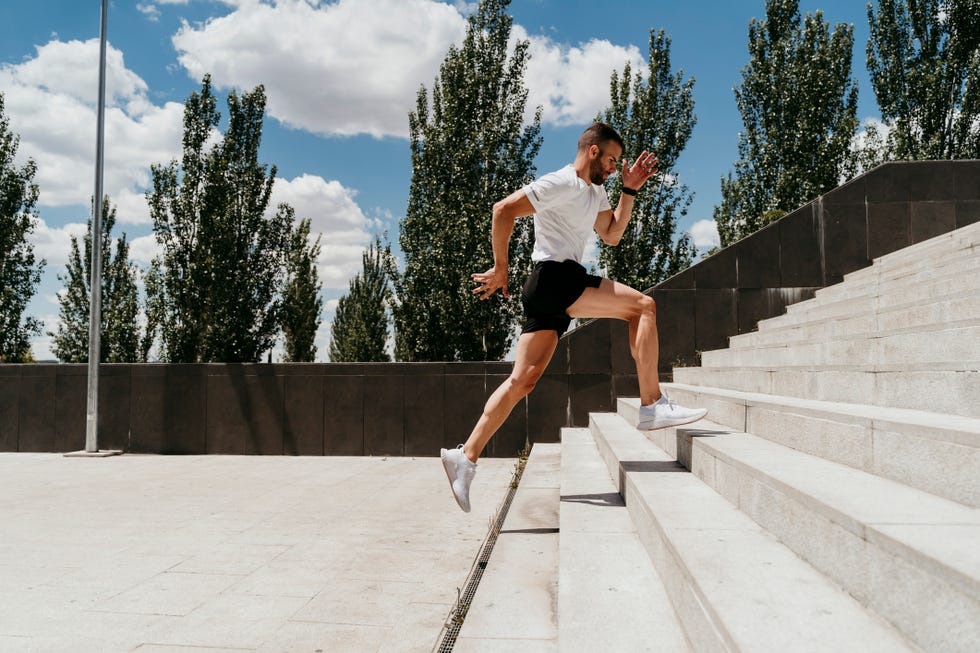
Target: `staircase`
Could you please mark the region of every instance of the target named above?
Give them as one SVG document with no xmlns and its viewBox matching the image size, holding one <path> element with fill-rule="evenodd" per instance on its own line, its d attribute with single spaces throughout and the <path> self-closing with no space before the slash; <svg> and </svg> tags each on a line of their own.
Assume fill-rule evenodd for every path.
<svg viewBox="0 0 980 653">
<path fill-rule="evenodd" d="M 708 418 L 684 427 L 646 433 L 635 430 L 640 401 L 620 398 L 617 413 L 592 413 L 588 429 L 563 429 L 561 445 L 536 445 L 527 471 L 543 458 L 550 472 L 549 490 L 526 489 L 547 529 L 517 528 L 514 537 L 550 539 L 550 556 L 512 554 L 506 564 L 512 577 L 528 579 L 519 566 L 531 565 L 539 592 L 532 603 L 510 582 L 508 597 L 478 592 L 460 634 L 466 650 L 551 651 L 900 651 L 975 652 L 980 646 L 980 222 L 885 256 L 775 318 L 761 322 L 757 331 L 732 337 L 728 349 L 704 352 L 701 367 L 678 368 L 665 390 L 682 404 L 709 408 Z M 506 602 L 531 626 L 473 617 L 485 608 Z M 470 618 L 483 625 L 479 638 L 465 639 Z M 498 541 L 508 538 L 509 516 Z"/>
</svg>

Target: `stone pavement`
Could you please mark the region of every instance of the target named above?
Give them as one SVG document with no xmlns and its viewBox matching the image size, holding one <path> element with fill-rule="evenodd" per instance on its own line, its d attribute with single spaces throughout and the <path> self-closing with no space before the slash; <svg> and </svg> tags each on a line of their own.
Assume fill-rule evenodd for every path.
<svg viewBox="0 0 980 653">
<path fill-rule="evenodd" d="M 430 651 L 488 531 L 489 521 L 508 491 L 515 460 L 483 459 L 473 487 L 473 512 L 462 514 L 452 498 L 438 458 L 387 458 L 198 456 L 182 457 L 127 455 L 108 459 L 66 458 L 57 454 L 0 453 L 0 651 L 201 653 L 207 651 L 326 652 Z"/>
</svg>

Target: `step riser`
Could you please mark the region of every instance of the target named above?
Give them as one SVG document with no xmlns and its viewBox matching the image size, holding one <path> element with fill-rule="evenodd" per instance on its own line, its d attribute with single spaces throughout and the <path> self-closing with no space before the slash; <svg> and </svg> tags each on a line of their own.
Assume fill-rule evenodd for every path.
<svg viewBox="0 0 980 653">
<path fill-rule="evenodd" d="M 980 287 L 980 274 L 977 268 L 968 273 L 961 273 L 930 281 L 919 283 L 910 283 L 903 287 L 887 288 L 879 288 L 872 292 L 834 301 L 814 298 L 788 306 L 785 314 L 760 321 L 759 326 L 760 331 L 797 325 L 809 322 L 834 318 L 845 318 L 878 313 L 885 311 L 911 307 L 924 303 L 930 303 L 937 299 L 972 293 L 976 294 Z"/>
<path fill-rule="evenodd" d="M 857 365 L 870 367 L 892 365 L 911 365 L 947 362 L 949 369 L 980 369 L 980 327 L 941 329 L 923 333 L 917 332 L 878 337 L 843 339 L 764 347 L 743 347 L 703 352 L 702 364 L 709 367 L 814 366 L 834 366 Z"/>
<path fill-rule="evenodd" d="M 971 446 L 924 435 L 913 426 L 884 423 L 867 418 L 807 414 L 792 408 L 692 392 L 671 386 L 670 396 L 683 405 L 708 408 L 710 419 L 737 431 L 744 431 L 791 448 L 905 484 L 969 506 L 980 507 L 980 440 Z"/>
<path fill-rule="evenodd" d="M 928 280 L 976 270 L 977 264 L 977 251 L 973 249 L 965 249 L 950 253 L 937 252 L 935 257 L 925 259 L 914 267 L 888 268 L 879 264 L 863 269 L 864 274 L 858 278 L 850 274 L 844 277 L 844 282 L 816 290 L 815 297 L 822 300 L 838 300 L 860 293 L 866 293 L 890 286 L 900 287 L 910 283 L 921 283 Z"/>
<path fill-rule="evenodd" d="M 911 283 L 901 288 L 880 288 L 875 292 L 865 295 L 829 302 L 813 299 L 789 306 L 785 315 L 774 318 L 766 322 L 767 327 L 774 323 L 783 326 L 830 318 L 849 317 L 878 312 L 889 309 L 916 305 L 917 303 L 933 301 L 938 297 L 945 297 L 980 290 L 980 275 L 974 270 L 970 272 L 922 283 Z"/>
<path fill-rule="evenodd" d="M 876 266 L 885 265 L 890 269 L 905 266 L 912 266 L 922 263 L 925 256 L 939 252 L 954 252 L 958 250 L 974 248 L 980 245 L 980 231 L 976 227 L 976 223 L 934 238 L 929 241 L 904 248 L 878 258 L 874 262 Z M 859 278 L 868 273 L 868 268 L 849 273 L 845 278 Z"/>
<path fill-rule="evenodd" d="M 927 572 L 921 567 L 880 547 L 885 536 L 875 531 L 866 531 L 863 536 L 817 512 L 769 479 L 760 477 L 752 470 L 718 456 L 697 437 L 692 438 L 680 428 L 678 447 L 682 464 L 809 563 L 843 587 L 860 602 L 876 612 L 926 650 L 939 651 L 972 651 L 980 633 L 980 604 L 959 586 Z"/>
<path fill-rule="evenodd" d="M 771 328 L 730 337 L 730 347 L 734 349 L 783 344 L 793 344 L 859 336 L 882 337 L 896 333 L 916 330 L 929 331 L 941 328 L 963 327 L 980 325 L 980 302 L 973 291 L 964 296 L 912 307 L 850 317 L 833 318 L 780 328 Z"/>
<path fill-rule="evenodd" d="M 656 642 L 656 650 L 666 653 L 690 653 L 690 648 L 661 581 L 658 577 L 627 510 L 600 457 L 592 434 L 586 429 L 564 428 L 561 439 L 561 488 L 558 599 L 558 651 L 647 651 L 651 642 Z"/>
<path fill-rule="evenodd" d="M 850 371 L 765 369 L 753 370 L 730 368 L 674 368 L 674 381 L 685 384 L 819 400 L 924 410 L 968 417 L 980 417 L 980 371 Z"/>
<path fill-rule="evenodd" d="M 751 521 L 690 475 L 673 469 L 674 460 L 646 442 L 644 447 L 624 450 L 622 433 L 593 417 L 591 428 L 612 476 L 621 480 L 627 507 L 643 543 L 664 584 L 694 651 L 778 651 L 797 650 L 832 651 L 850 650 L 891 652 L 909 649 L 900 636 L 800 560 Z M 632 439 L 644 440 L 630 428 Z M 762 625 L 780 623 L 778 629 Z"/>
</svg>

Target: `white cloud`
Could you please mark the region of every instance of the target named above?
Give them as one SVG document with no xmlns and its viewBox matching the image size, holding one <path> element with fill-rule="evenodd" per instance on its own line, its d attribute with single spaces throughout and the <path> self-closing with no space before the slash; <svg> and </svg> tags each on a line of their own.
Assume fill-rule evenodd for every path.
<svg viewBox="0 0 980 653">
<path fill-rule="evenodd" d="M 182 65 L 195 80 L 211 71 L 215 86 L 248 88 L 265 84 L 269 114 L 286 124 L 320 134 L 354 135 L 359 134 L 407 136 L 409 114 L 420 83 L 430 84 L 450 44 L 460 41 L 465 31 L 465 20 L 452 6 L 430 0 L 380 0 L 370 3 L 348 0 L 322 5 L 301 0 L 255 1 L 241 3 L 230 14 L 193 25 L 186 23 L 172 39 Z"/>
<path fill-rule="evenodd" d="M 70 250 L 70 240 L 72 236 L 82 239 L 87 232 L 87 225 L 83 223 L 69 223 L 59 227 L 49 227 L 43 219 L 39 219 L 33 232 L 29 235 L 28 240 L 33 243 L 35 256 L 39 259 L 44 258 L 47 263 L 47 269 L 63 274 Z"/>
<path fill-rule="evenodd" d="M 153 22 L 157 22 L 161 14 L 160 13 L 159 8 L 152 4 L 137 3 L 136 7 L 138 11 L 146 16 L 149 21 Z"/>
<path fill-rule="evenodd" d="M 371 4 L 356 0 L 319 3 L 303 0 L 252 0 L 235 4 L 232 12 L 200 24 L 185 23 L 172 39 L 182 65 L 195 80 L 210 72 L 217 87 L 251 88 L 264 83 L 270 115 L 291 126 L 326 135 L 408 136 L 408 112 L 414 109 L 417 91 L 423 83 L 429 90 L 450 45 L 460 43 L 465 33 L 468 3 L 456 3 L 456 7 L 433 0 L 379 0 Z M 525 81 L 529 90 L 528 117 L 540 103 L 545 109 L 543 121 L 558 125 L 587 124 L 607 105 L 611 71 L 620 70 L 628 60 L 636 71 L 647 69 L 637 46 L 619 46 L 598 38 L 574 47 L 558 43 L 545 36 L 529 36 L 522 26 L 514 25 L 511 40 L 528 39 L 530 55 Z"/>
<path fill-rule="evenodd" d="M 720 246 L 720 239 L 715 221 L 708 219 L 703 219 L 694 223 L 689 231 L 692 237 L 694 245 L 699 248 L 706 247 L 715 247 Z"/>
<path fill-rule="evenodd" d="M 541 121 L 561 126 L 590 123 L 599 112 L 608 106 L 610 77 L 613 70 L 621 72 L 628 61 L 633 71 L 646 72 L 646 64 L 638 48 L 632 45 L 623 47 L 598 38 L 574 47 L 556 43 L 546 36 L 528 36 L 523 27 L 515 25 L 512 32 L 512 40 L 516 38 L 529 40 L 530 59 L 524 80 L 528 89 L 528 116 L 539 104 L 545 108 Z"/>
<path fill-rule="evenodd" d="M 268 211 L 274 211 L 280 202 L 289 203 L 295 210 L 297 220 L 310 218 L 312 234 L 321 234 L 321 255 L 319 261 L 319 274 L 325 288 L 347 288 L 348 280 L 361 269 L 361 256 L 371 237 L 367 229 L 368 221 L 355 200 L 356 192 L 344 187 L 337 181 L 327 181 L 318 176 L 305 174 L 290 180 L 276 178 Z"/>
<path fill-rule="evenodd" d="M 0 64 L 0 88 L 4 89 L 6 109 L 12 128 L 21 138 L 18 159 L 34 158 L 39 166 L 35 180 L 41 188 L 39 204 L 43 206 L 89 205 L 94 190 L 98 59 L 98 38 L 87 41 L 53 41 L 37 48 L 37 56 L 19 64 Z M 148 101 L 146 82 L 125 67 L 122 52 L 109 45 L 107 52 L 107 104 L 105 134 L 104 191 L 115 199 L 138 194 L 149 181 L 149 164 L 156 162 L 166 162 L 178 154 L 181 141 L 183 105 L 171 102 L 159 108 Z M 147 213 L 120 213 L 120 222 L 147 222 Z"/>
<path fill-rule="evenodd" d="M 160 253 L 161 249 L 156 240 L 153 234 L 135 238 L 129 241 L 129 255 L 131 260 L 144 266 L 148 266 L 154 257 Z"/>
</svg>

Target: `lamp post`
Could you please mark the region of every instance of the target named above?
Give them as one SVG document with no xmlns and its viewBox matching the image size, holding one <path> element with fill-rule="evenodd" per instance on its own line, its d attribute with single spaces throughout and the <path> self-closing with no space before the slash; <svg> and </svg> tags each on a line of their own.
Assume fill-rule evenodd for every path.
<svg viewBox="0 0 980 653">
<path fill-rule="evenodd" d="M 97 128 L 94 204 L 91 243 L 90 307 L 88 368 L 86 434 L 86 453 L 98 453 L 97 435 L 98 419 L 98 400 L 100 345 L 102 262 L 101 241 L 103 198 L 104 130 L 105 96 L 106 37 L 108 0 L 101 0 L 100 58 L 98 93 Z"/>
</svg>

